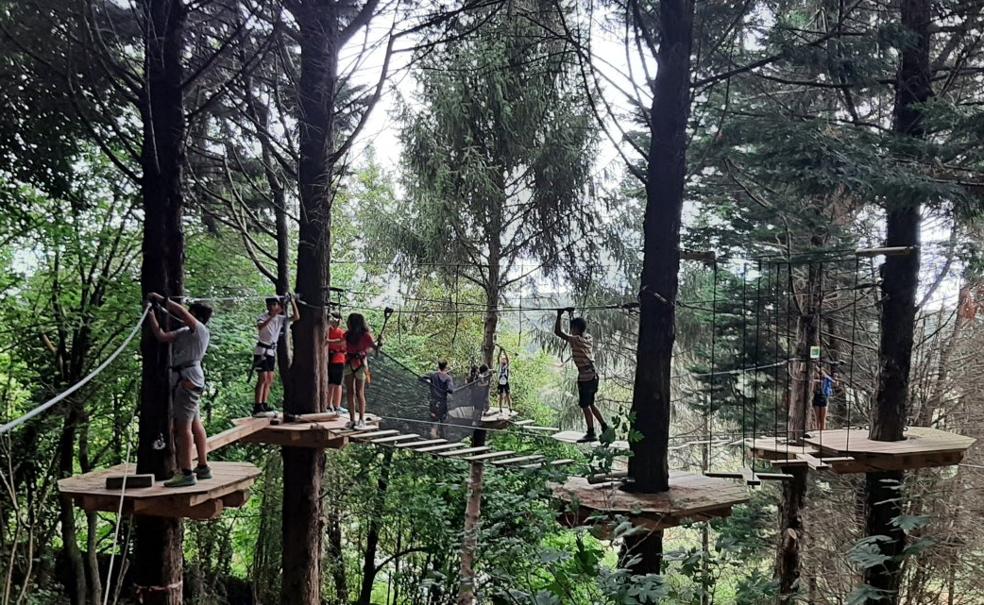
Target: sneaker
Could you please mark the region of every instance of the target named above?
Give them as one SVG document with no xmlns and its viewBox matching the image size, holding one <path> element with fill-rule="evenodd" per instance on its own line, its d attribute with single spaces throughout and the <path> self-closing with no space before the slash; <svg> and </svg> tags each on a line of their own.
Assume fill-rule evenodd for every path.
<svg viewBox="0 0 984 605">
<path fill-rule="evenodd" d="M 173 488 L 188 487 L 196 485 L 197 481 L 194 473 L 185 474 L 184 472 L 179 472 L 170 479 L 164 482 L 163 486 Z"/>
<path fill-rule="evenodd" d="M 258 403 L 254 403 L 252 411 L 252 415 L 255 417 L 263 417 L 265 412 L 264 408 L 264 404 Z"/>
<path fill-rule="evenodd" d="M 593 432 L 587 432 L 584 437 L 577 440 L 577 443 L 589 443 L 593 442 L 597 440 L 596 434 L 592 431 Z"/>
<path fill-rule="evenodd" d="M 346 423 L 345 428 L 348 429 L 354 429 L 356 426 L 356 422 L 353 420 L 351 420 Z"/>
<path fill-rule="evenodd" d="M 197 480 L 208 480 L 213 478 L 212 471 L 209 466 L 198 466 L 194 471 L 194 475 Z"/>
<path fill-rule="evenodd" d="M 364 420 L 360 420 L 356 423 L 355 428 L 357 430 L 363 430 L 367 428 L 367 424 Z"/>
<path fill-rule="evenodd" d="M 273 408 L 266 403 L 262 403 L 263 411 L 268 415 L 274 415 L 277 413 L 275 408 Z"/>
</svg>

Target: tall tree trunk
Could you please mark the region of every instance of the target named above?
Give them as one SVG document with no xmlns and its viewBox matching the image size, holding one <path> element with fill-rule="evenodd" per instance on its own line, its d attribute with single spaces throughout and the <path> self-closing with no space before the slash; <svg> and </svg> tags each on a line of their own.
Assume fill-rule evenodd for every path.
<svg viewBox="0 0 984 605">
<path fill-rule="evenodd" d="M 185 118 L 182 92 L 186 10 L 182 0 L 142 0 L 145 54 L 144 69 L 144 86 L 140 103 L 143 131 L 141 191 L 144 211 L 143 256 L 141 283 L 143 296 L 155 291 L 167 295 L 182 295 L 183 289 L 184 239 L 182 225 L 182 172 L 184 161 Z M 170 438 L 169 346 L 159 344 L 148 329 L 144 329 L 141 340 L 142 376 L 137 470 L 164 479 L 175 472 L 173 443 Z M 148 605 L 178 605 L 182 602 L 183 526 L 181 519 L 136 517 L 134 574 L 139 597 Z M 162 450 L 153 450 L 153 443 L 161 433 L 168 437 L 168 446 Z"/>
<path fill-rule="evenodd" d="M 909 386 L 915 312 L 915 303 L 920 261 L 918 248 L 908 254 L 888 256 L 881 268 L 880 374 L 871 419 L 869 438 L 880 441 L 897 441 L 903 439 Z M 920 105 L 932 96 L 930 65 L 930 0 L 900 0 L 901 24 L 906 33 L 896 84 L 893 130 L 902 137 L 925 138 Z M 901 578 L 901 557 L 905 544 L 905 533 L 892 521 L 903 512 L 901 487 L 904 480 L 903 471 L 866 473 L 866 536 L 887 536 L 889 540 L 877 542 L 880 553 L 891 558 L 883 565 L 865 569 L 864 579 L 867 584 L 884 592 L 879 597 L 870 599 L 871 603 L 898 603 Z M 918 192 L 907 196 L 899 196 L 891 201 L 886 214 L 886 246 L 918 246 L 919 240 L 921 199 Z"/>
<path fill-rule="evenodd" d="M 629 460 L 629 474 L 633 489 L 643 492 L 659 492 L 669 489 L 668 448 L 670 413 L 670 369 L 675 336 L 675 304 L 678 288 L 680 230 L 686 169 L 687 123 L 690 106 L 690 59 L 694 11 L 693 0 L 667 0 L 659 4 L 659 32 L 652 37 L 660 41 L 657 57 L 658 70 L 653 83 L 653 100 L 650 110 L 651 129 L 646 172 L 646 207 L 644 219 L 644 253 L 640 295 L 640 317 L 632 408 L 641 438 L 631 444 L 632 454 Z M 655 532 L 645 536 L 631 538 L 626 546 L 641 556 L 634 570 L 640 573 L 660 573 L 663 534 Z"/>
<path fill-rule="evenodd" d="M 348 603 L 348 589 L 346 572 L 343 555 L 343 543 L 340 513 L 333 505 L 328 514 L 328 556 L 333 563 L 330 569 L 335 588 L 336 602 L 341 603 Z"/>
<path fill-rule="evenodd" d="M 801 570 L 801 560 L 800 555 L 804 529 L 802 514 L 807 486 L 807 469 L 792 467 L 786 471 L 793 476 L 791 480 L 782 482 L 783 496 L 780 511 L 781 525 L 779 550 L 777 560 L 777 574 L 779 581 L 779 602 L 784 605 L 795 602 L 799 589 Z"/>
<path fill-rule="evenodd" d="M 69 573 L 68 594 L 73 605 L 84 605 L 87 601 L 87 593 L 86 570 L 82 554 L 78 546 L 74 504 L 70 497 L 59 496 L 61 535 L 64 555 L 67 560 Z M 77 401 L 73 399 L 69 403 L 70 408 L 59 441 L 59 471 L 62 478 L 73 476 L 74 468 L 74 455 L 75 431 L 78 421 Z"/>
<path fill-rule="evenodd" d="M 377 573 L 376 560 L 381 529 L 381 524 L 385 514 L 385 502 L 393 454 L 393 450 L 388 448 L 384 452 L 381 471 L 377 484 L 377 491 L 375 495 L 375 504 L 367 532 L 366 547 L 363 564 L 363 574 L 358 605 L 371 605 L 372 593 Z"/>
<path fill-rule="evenodd" d="M 463 536 L 460 560 L 458 605 L 474 605 L 476 601 L 475 591 L 476 587 L 476 576 L 474 568 L 474 564 L 478 546 L 478 535 L 480 530 L 481 512 L 481 501 L 483 489 L 484 467 L 483 462 L 472 462 L 470 467 L 469 484 L 466 505 Z M 478 430 L 473 437 L 473 444 L 479 444 L 484 443 L 486 430 Z"/>
<path fill-rule="evenodd" d="M 334 105 L 338 84 L 338 19 L 336 3 L 303 3 L 289 5 L 299 28 L 301 55 L 297 95 L 299 131 L 298 185 L 301 205 L 298 235 L 296 291 L 307 303 L 300 306 L 300 319 L 293 327 L 293 355 L 285 411 L 296 414 L 320 411 L 322 400 L 322 379 L 326 370 L 323 343 L 326 326 L 326 306 L 330 277 L 332 182 L 335 170 L 333 153 L 336 135 Z M 320 495 L 325 452 L 321 449 L 284 447 L 283 451 L 284 467 L 282 601 L 302 605 L 318 605 L 320 601 L 320 572 L 322 524 Z"/>
</svg>

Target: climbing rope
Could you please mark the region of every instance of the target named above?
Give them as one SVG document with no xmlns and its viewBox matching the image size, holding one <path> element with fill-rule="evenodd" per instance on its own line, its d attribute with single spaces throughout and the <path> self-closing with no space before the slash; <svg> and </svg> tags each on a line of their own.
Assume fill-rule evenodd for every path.
<svg viewBox="0 0 984 605">
<path fill-rule="evenodd" d="M 151 305 L 146 303 L 142 314 L 120 346 L 107 357 L 104 361 L 85 377 L 60 394 L 33 409 L 20 417 L 0 426 L 0 435 L 9 432 L 33 418 L 43 413 L 80 389 L 87 384 L 113 362 L 127 347 L 139 330 L 144 320 L 150 311 Z"/>
</svg>

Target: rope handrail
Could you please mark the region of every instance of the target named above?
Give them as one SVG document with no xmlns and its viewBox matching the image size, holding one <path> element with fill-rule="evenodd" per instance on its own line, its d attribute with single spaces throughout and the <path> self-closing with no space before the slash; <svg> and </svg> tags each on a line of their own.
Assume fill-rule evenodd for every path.
<svg viewBox="0 0 984 605">
<path fill-rule="evenodd" d="M 80 389 L 109 366 L 128 346 L 139 330 L 151 308 L 151 304 L 146 304 L 140 317 L 122 344 L 105 359 L 102 363 L 86 376 L 63 392 L 44 403 L 34 408 L 25 414 L 0 426 L 0 435 L 9 432 L 33 418 L 43 413 Z"/>
</svg>

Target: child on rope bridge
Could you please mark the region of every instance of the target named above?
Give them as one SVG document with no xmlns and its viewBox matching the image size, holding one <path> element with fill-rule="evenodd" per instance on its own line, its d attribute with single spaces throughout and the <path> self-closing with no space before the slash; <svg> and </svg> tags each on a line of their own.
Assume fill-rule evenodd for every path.
<svg viewBox="0 0 984 605">
<path fill-rule="evenodd" d="M 255 389 L 253 416 L 261 416 L 274 414 L 274 410 L 267 405 L 274 378 L 274 373 L 276 366 L 276 355 L 278 342 L 286 324 L 286 320 L 283 297 L 271 297 L 266 299 L 267 311 L 257 318 L 256 325 L 258 332 L 258 339 L 254 350 L 253 369 L 257 371 L 258 377 Z M 300 316 L 296 303 L 292 297 L 288 297 L 292 307 L 292 314 L 290 321 L 298 321 Z"/>
<path fill-rule="evenodd" d="M 565 333 L 562 328 L 562 318 L 564 313 L 573 314 L 574 308 L 557 309 L 557 315 L 554 328 L 555 335 L 567 341 L 571 348 L 574 363 L 578 370 L 577 384 L 579 405 L 584 416 L 587 427 L 587 433 L 577 442 L 584 443 L 596 441 L 597 437 L 594 426 L 594 417 L 598 420 L 601 426 L 601 433 L 607 432 L 608 426 L 595 404 L 595 398 L 599 385 L 599 377 L 594 365 L 592 343 L 591 337 L 587 332 L 586 320 L 581 317 L 572 318 L 569 323 L 570 333 Z"/>
<path fill-rule="evenodd" d="M 209 345 L 210 333 L 206 326 L 212 314 L 212 308 L 200 303 L 193 303 L 187 308 L 156 293 L 151 293 L 147 298 L 156 305 L 163 303 L 167 311 L 179 319 L 184 325 L 176 330 L 166 332 L 162 330 L 154 312 L 149 313 L 150 326 L 155 337 L 159 342 L 171 344 L 171 368 L 170 381 L 172 398 L 171 415 L 172 429 L 176 445 L 177 462 L 181 471 L 163 484 L 167 487 L 182 487 L 195 485 L 198 479 L 212 479 L 212 474 L 207 462 L 207 436 L 200 418 L 199 402 L 205 385 L 205 378 L 201 363 Z M 198 466 L 192 471 L 192 446 L 197 448 Z"/>
</svg>

